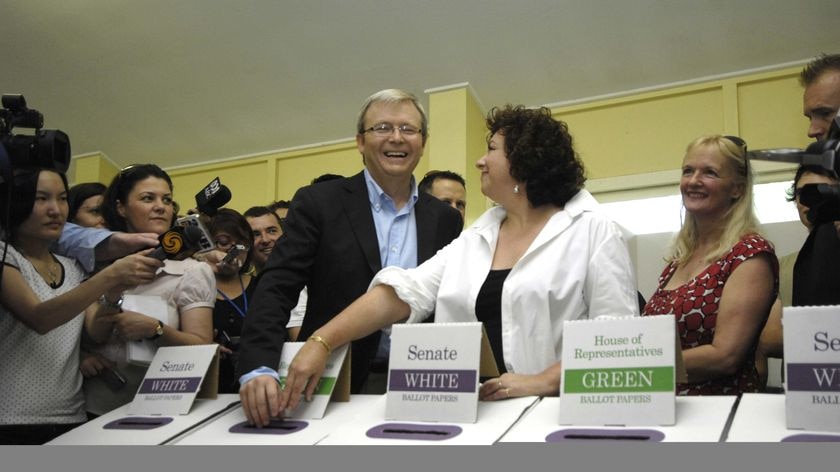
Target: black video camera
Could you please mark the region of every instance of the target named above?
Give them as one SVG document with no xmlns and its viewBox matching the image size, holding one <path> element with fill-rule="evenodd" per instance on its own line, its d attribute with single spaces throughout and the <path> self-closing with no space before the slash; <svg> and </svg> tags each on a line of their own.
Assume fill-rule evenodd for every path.
<svg viewBox="0 0 840 472">
<path fill-rule="evenodd" d="M 795 163 L 805 166 L 817 166 L 829 171 L 833 171 L 835 176 L 840 176 L 840 114 L 832 122 L 830 129 L 824 138 L 813 143 L 804 150 L 792 148 L 771 149 L 750 151 L 746 154 L 749 159 Z M 814 227 L 826 223 L 840 220 L 840 186 L 827 184 L 807 184 L 802 187 L 799 198 L 801 203 L 809 208 L 807 215 L 809 220 Z"/>
<path fill-rule="evenodd" d="M 840 221 L 840 186 L 836 184 L 807 184 L 802 187 L 800 195 L 800 202 L 809 208 L 807 217 L 813 226 L 834 221 Z M 814 156 L 820 156 L 819 162 L 826 170 L 833 170 L 835 177 L 840 176 L 840 114 L 833 121 L 825 139 L 820 140 L 808 146 L 805 153 Z"/>
<path fill-rule="evenodd" d="M 42 130 L 44 120 L 42 114 L 37 110 L 27 108 L 23 95 L 3 95 L 2 97 L 2 109 L 0 109 L 0 183 L 10 181 L 15 171 L 37 168 L 53 169 L 63 173 L 69 166 L 71 157 L 70 142 L 67 134 L 59 130 Z M 34 129 L 34 133 L 30 135 L 24 134 L 12 134 L 12 130 L 16 127 Z"/>
</svg>

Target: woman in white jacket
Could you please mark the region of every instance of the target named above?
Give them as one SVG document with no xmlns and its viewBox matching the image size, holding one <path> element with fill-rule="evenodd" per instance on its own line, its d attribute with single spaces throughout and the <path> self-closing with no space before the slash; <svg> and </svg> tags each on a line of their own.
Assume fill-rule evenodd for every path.
<svg viewBox="0 0 840 472">
<path fill-rule="evenodd" d="M 530 395 L 557 395 L 559 388 L 563 321 L 604 316 L 638 316 L 637 294 L 632 266 L 622 234 L 613 222 L 596 212 L 597 202 L 583 187 L 585 171 L 572 146 L 572 139 L 565 124 L 552 118 L 549 110 L 509 106 L 491 111 L 487 119 L 489 136 L 487 153 L 478 160 L 482 193 L 499 204 L 479 217 L 461 236 L 416 269 L 385 268 L 373 279 L 370 290 L 310 338 L 290 366 L 284 391 L 269 388 L 242 399 L 246 414 L 252 422 L 262 426 L 285 407 L 294 408 L 305 388 L 308 398 L 324 368 L 330 350 L 396 321 L 420 322 L 435 312 L 435 322 L 483 321 L 502 376 L 483 383 L 479 394 L 483 401 Z"/>
</svg>

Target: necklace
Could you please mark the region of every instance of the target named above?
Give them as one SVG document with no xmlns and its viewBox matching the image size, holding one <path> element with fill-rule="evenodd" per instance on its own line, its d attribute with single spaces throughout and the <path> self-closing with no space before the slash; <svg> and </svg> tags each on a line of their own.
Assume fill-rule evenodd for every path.
<svg viewBox="0 0 840 472">
<path fill-rule="evenodd" d="M 53 289 L 57 288 L 61 285 L 62 267 L 58 262 L 53 259 L 51 262 L 45 263 L 41 261 L 37 261 L 27 256 L 24 256 L 30 263 L 43 280 Z"/>
</svg>

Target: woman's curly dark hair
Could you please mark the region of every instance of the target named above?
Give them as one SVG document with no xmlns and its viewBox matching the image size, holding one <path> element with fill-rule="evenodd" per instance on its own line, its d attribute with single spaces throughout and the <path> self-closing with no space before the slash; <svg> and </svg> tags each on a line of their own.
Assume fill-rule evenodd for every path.
<svg viewBox="0 0 840 472">
<path fill-rule="evenodd" d="M 489 132 L 488 140 L 497 132 L 504 136 L 504 149 L 510 164 L 510 173 L 513 178 L 526 184 L 527 190 L 527 198 L 533 207 L 550 204 L 562 207 L 582 188 L 585 181 L 585 170 L 572 145 L 572 138 L 565 123 L 553 118 L 548 108 L 529 109 L 522 106 L 507 105 L 502 108 L 494 107 L 488 114 L 486 121 Z"/>
</svg>

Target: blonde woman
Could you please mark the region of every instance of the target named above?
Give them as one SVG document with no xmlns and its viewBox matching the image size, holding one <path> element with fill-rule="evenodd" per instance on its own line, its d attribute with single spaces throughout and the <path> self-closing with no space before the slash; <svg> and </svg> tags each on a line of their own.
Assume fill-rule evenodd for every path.
<svg viewBox="0 0 840 472">
<path fill-rule="evenodd" d="M 643 310 L 642 316 L 659 315 L 675 315 L 688 376 L 688 383 L 677 385 L 677 393 L 684 395 L 728 395 L 759 391 L 760 385 L 754 359 L 757 342 L 778 290 L 778 263 L 771 243 L 758 234 L 759 225 L 753 209 L 752 180 L 746 155 L 746 144 L 738 137 L 713 135 L 698 138 L 688 146 L 683 160 L 680 187 L 686 216 L 656 290 Z"/>
</svg>

